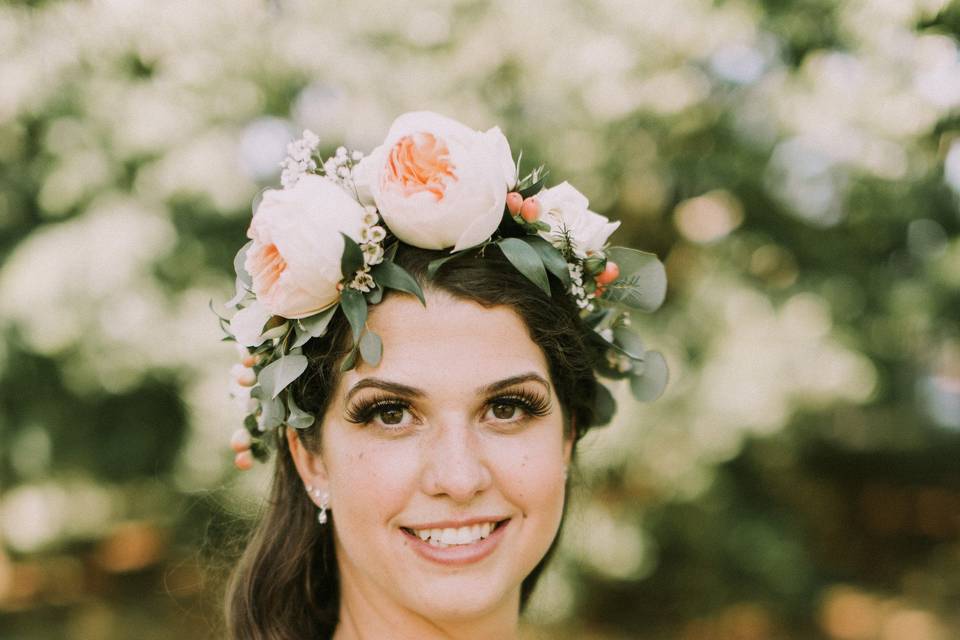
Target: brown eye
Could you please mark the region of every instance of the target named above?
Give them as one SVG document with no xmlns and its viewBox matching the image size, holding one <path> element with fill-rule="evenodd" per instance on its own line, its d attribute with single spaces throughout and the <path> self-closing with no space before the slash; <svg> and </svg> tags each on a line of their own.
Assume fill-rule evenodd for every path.
<svg viewBox="0 0 960 640">
<path fill-rule="evenodd" d="M 401 424 L 403 418 L 405 409 L 401 407 L 392 407 L 381 410 L 380 415 L 381 420 L 384 424 L 391 425 Z"/>
<path fill-rule="evenodd" d="M 515 415 L 517 407 L 514 405 L 499 403 L 501 404 L 494 404 L 491 408 L 493 416 L 498 419 L 506 420 L 512 419 Z"/>
</svg>

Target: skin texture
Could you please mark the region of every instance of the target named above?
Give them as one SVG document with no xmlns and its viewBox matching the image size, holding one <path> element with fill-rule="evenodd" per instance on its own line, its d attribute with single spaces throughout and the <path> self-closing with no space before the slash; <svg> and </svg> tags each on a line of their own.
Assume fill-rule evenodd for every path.
<svg viewBox="0 0 960 640">
<path fill-rule="evenodd" d="M 311 453 L 288 431 L 291 451 L 304 484 L 328 491 L 341 581 L 340 623 L 334 638 L 511 638 L 517 635 L 520 584 L 547 551 L 557 532 L 564 503 L 564 469 L 570 458 L 571 442 L 564 436 L 562 411 L 550 380 L 546 360 L 517 314 L 505 307 L 487 308 L 428 290 L 426 308 L 409 295 L 392 295 L 373 308 L 367 325 L 384 339 L 384 356 L 376 369 L 365 365 L 344 374 L 324 419 L 320 454 Z M 492 554 L 464 566 L 446 566 L 421 557 L 401 527 L 480 516 L 511 518 Z M 410 409 L 382 407 L 364 424 L 351 423 L 351 410 L 372 400 L 407 401 Z M 540 416 L 509 403 L 520 391 L 543 399 Z M 418 389 L 416 396 L 367 387 L 374 379 Z M 529 378 L 492 392 L 487 386 L 519 376 Z"/>
</svg>

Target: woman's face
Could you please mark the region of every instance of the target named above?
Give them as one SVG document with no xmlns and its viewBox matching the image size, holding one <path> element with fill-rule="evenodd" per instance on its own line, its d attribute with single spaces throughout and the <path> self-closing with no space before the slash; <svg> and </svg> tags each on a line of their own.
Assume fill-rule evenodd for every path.
<svg viewBox="0 0 960 640">
<path fill-rule="evenodd" d="M 518 315 L 507 307 L 488 308 L 428 291 L 426 308 L 409 295 L 393 295 L 372 309 L 368 326 L 384 340 L 383 358 L 376 368 L 365 364 L 343 375 L 322 423 L 322 454 L 314 457 L 298 446 L 294 454 L 305 482 L 329 491 L 343 593 L 360 595 L 370 604 L 399 607 L 432 620 L 457 620 L 518 609 L 520 584 L 545 554 L 557 533 L 564 502 L 565 469 L 571 445 L 564 435 L 563 420 L 544 356 Z"/>
</svg>

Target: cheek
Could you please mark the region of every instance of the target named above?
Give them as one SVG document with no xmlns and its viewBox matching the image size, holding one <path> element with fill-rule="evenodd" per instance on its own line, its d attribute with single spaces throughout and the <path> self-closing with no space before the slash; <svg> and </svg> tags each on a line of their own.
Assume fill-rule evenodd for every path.
<svg viewBox="0 0 960 640">
<path fill-rule="evenodd" d="M 559 517 L 564 500 L 565 480 L 563 474 L 563 442 L 561 437 L 535 437 L 523 442 L 506 443 L 502 451 L 496 453 L 498 484 L 509 497 L 514 502 L 529 516 Z"/>
<path fill-rule="evenodd" d="M 416 485 L 416 456 L 408 451 L 399 451 L 396 442 L 383 443 L 332 441 L 328 450 L 328 470 L 330 482 L 331 500 L 335 513 L 341 515 L 338 521 L 342 526 L 354 522 L 384 522 L 403 509 Z"/>
</svg>

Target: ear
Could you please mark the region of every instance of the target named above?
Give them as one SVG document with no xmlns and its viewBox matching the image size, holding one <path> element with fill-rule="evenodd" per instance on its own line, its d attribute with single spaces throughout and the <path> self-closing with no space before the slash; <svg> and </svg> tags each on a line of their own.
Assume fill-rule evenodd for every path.
<svg viewBox="0 0 960 640">
<path fill-rule="evenodd" d="M 315 487 L 323 491 L 328 491 L 328 474 L 320 454 L 311 452 L 301 441 L 296 429 L 288 426 L 284 429 L 290 453 L 299 475 L 305 486 Z"/>
</svg>

